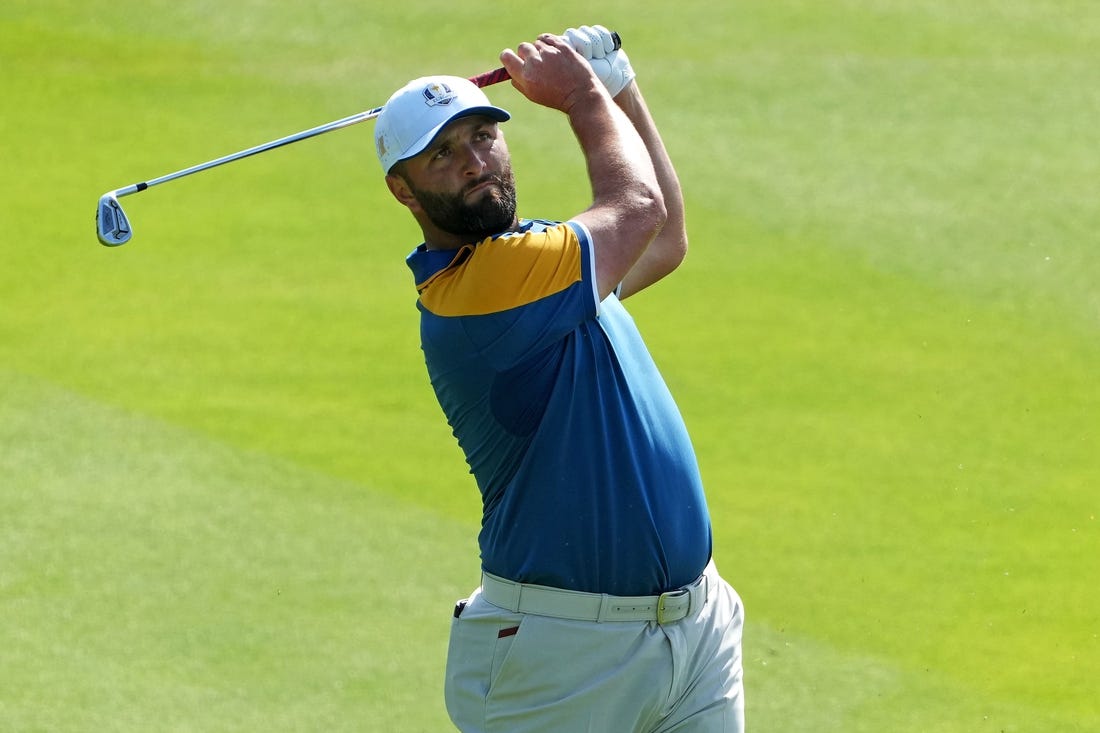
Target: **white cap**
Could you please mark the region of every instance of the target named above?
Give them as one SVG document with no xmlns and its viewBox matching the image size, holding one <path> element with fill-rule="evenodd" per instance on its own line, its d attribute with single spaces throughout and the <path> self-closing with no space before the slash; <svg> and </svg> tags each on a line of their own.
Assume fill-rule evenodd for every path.
<svg viewBox="0 0 1100 733">
<path fill-rule="evenodd" d="M 485 115 L 499 122 L 507 121 L 510 117 L 508 112 L 492 105 L 480 88 L 465 78 L 449 76 L 431 76 L 413 80 L 393 94 L 385 105 L 375 124 L 375 141 L 377 153 L 384 171 L 388 173 L 395 163 L 418 154 L 428 146 L 444 126 L 456 118 L 473 115 Z"/>
</svg>

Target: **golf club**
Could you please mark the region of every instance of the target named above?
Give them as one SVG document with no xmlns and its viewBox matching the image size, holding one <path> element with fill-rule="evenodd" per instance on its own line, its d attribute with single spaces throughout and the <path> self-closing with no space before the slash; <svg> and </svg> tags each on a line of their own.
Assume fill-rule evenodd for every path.
<svg viewBox="0 0 1100 733">
<path fill-rule="evenodd" d="M 384 107 L 380 106 L 322 125 L 152 179 L 107 192 L 99 198 L 96 215 L 97 237 L 103 245 L 113 247 L 123 245 L 132 238 L 132 227 L 118 200 L 121 197 L 140 192 L 157 185 L 280 147 L 375 118 L 381 114 Z M 510 79 L 508 72 L 502 67 L 470 78 L 471 82 L 480 87 L 487 87 Z M 616 51 L 622 45 L 617 32 L 614 37 Z"/>
</svg>

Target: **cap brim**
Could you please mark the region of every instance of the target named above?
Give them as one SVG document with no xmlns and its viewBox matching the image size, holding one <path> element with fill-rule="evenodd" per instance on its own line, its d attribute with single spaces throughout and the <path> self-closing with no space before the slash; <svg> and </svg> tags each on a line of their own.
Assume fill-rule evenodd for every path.
<svg viewBox="0 0 1100 733">
<path fill-rule="evenodd" d="M 405 155 L 393 164 L 414 157 L 429 147 L 434 140 L 445 127 L 454 121 L 461 118 L 481 115 L 499 122 L 504 122 L 510 120 L 510 115 L 506 110 L 493 106 L 477 106 L 460 111 L 430 130 L 410 147 Z"/>
</svg>

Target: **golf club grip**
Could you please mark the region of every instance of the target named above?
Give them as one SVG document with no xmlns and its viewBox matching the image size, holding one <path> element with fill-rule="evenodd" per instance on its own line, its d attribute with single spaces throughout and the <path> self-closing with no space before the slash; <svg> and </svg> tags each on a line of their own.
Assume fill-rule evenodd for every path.
<svg viewBox="0 0 1100 733">
<path fill-rule="evenodd" d="M 508 80 L 511 78 L 509 73 L 503 66 L 494 70 L 486 72 L 470 78 L 469 81 L 473 82 L 477 87 L 485 87 L 497 84 Z"/>
<path fill-rule="evenodd" d="M 512 77 L 505 68 L 501 67 L 494 70 L 483 73 L 468 79 L 478 87 L 485 87 L 497 84 L 508 80 Z M 616 32 L 612 32 L 615 51 L 621 49 L 622 43 L 620 35 Z"/>
</svg>

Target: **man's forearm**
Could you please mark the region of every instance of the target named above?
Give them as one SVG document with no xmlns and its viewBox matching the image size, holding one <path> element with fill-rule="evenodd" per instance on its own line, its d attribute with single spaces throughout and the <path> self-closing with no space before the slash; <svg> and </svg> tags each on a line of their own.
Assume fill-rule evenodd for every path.
<svg viewBox="0 0 1100 733">
<path fill-rule="evenodd" d="M 666 216 L 660 181 L 641 133 L 621 108 L 612 102 L 603 89 L 569 110 L 569 121 L 585 157 L 594 203 L 575 219 L 587 225 L 595 237 L 597 286 L 601 299 L 612 292 L 620 283 L 624 283 L 665 223 Z"/>
<path fill-rule="evenodd" d="M 649 145 L 631 119 L 607 101 L 606 93 L 601 92 L 573 107 L 569 114 L 570 123 L 584 155 L 593 192 L 594 205 L 613 203 L 630 197 L 659 198 L 663 186 L 649 152 Z"/>
<path fill-rule="evenodd" d="M 685 257 L 688 245 L 683 196 L 678 177 L 655 123 L 636 83 L 632 81 L 626 88 L 615 97 L 615 102 L 624 112 L 637 131 L 649 153 L 665 203 L 667 217 L 665 225 L 624 280 L 621 298 L 639 291 L 673 271 Z"/>
<path fill-rule="evenodd" d="M 666 205 L 668 216 L 664 230 L 670 233 L 683 230 L 685 226 L 683 198 L 680 183 L 672 162 L 654 121 L 636 83 L 632 81 L 629 86 L 615 98 L 615 102 L 626 114 L 642 139 L 651 158 Z"/>
</svg>

